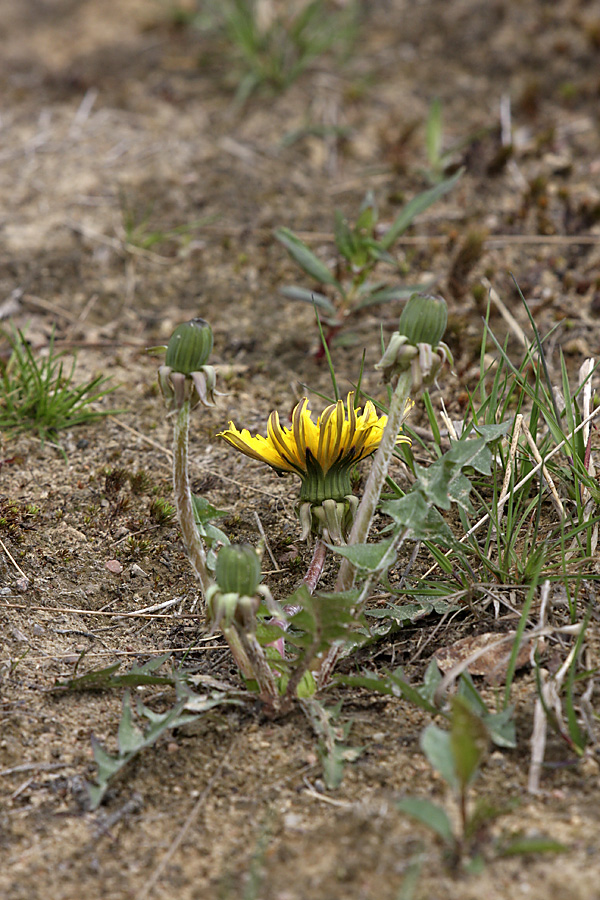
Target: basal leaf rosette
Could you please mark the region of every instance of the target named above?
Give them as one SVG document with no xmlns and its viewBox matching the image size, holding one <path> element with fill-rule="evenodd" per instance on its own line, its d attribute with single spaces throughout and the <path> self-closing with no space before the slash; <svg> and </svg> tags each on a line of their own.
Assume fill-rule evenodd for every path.
<svg viewBox="0 0 600 900">
<path fill-rule="evenodd" d="M 362 410 L 354 408 L 354 392 L 349 392 L 345 403 L 341 400 L 326 407 L 314 422 L 307 397 L 302 398 L 292 412 L 290 429 L 281 425 L 277 411 L 272 412 L 268 421 L 266 437 L 259 435 L 252 436 L 247 429 L 239 431 L 232 422 L 219 436 L 245 455 L 265 463 L 279 474 L 295 473 L 301 480 L 298 510 L 304 540 L 313 533 L 335 543 L 342 543 L 350 529 L 359 500 L 352 493 L 351 472 L 354 465 L 374 453 L 380 443 L 387 420 L 387 416 L 379 416 L 372 402 L 368 400 Z M 399 442 L 409 442 L 408 438 L 400 435 Z"/>
<path fill-rule="evenodd" d="M 448 361 L 452 364 L 452 355 L 448 347 L 442 340 L 447 324 L 447 306 L 444 298 L 414 293 L 410 296 L 400 317 L 398 329 L 392 336 L 389 344 L 382 358 L 376 366 L 383 374 L 385 381 L 395 383 L 402 372 L 412 371 L 412 391 L 417 392 L 424 386 L 429 386 L 434 383 L 443 365 Z"/>
<path fill-rule="evenodd" d="M 195 318 L 178 326 L 173 333 L 166 349 L 165 363 L 159 368 L 158 379 L 162 394 L 170 411 L 181 409 L 185 401 L 189 401 L 192 408 L 201 403 L 206 406 L 215 406 L 216 374 L 214 368 L 206 364 L 213 347 L 213 335 L 210 325 L 203 318 Z"/>
</svg>

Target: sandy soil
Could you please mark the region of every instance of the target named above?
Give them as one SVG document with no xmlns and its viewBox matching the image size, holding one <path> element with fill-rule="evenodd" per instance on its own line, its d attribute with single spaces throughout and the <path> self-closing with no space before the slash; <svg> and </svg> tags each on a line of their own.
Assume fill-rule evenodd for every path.
<svg viewBox="0 0 600 900">
<path fill-rule="evenodd" d="M 467 168 L 456 189 L 422 216 L 396 251 L 410 282 L 432 277 L 450 305 L 449 339 L 457 364 L 443 391 L 449 410 L 460 413 L 477 371 L 484 305 L 478 287 L 485 275 L 524 328 L 527 324 L 510 273 L 516 276 L 542 331 L 558 324 L 557 339 L 573 371 L 598 347 L 600 224 L 598 100 L 600 11 L 592 2 L 521 3 L 378 0 L 366 6 L 354 54 L 343 67 L 323 57 L 283 95 L 256 94 L 241 110 L 232 104 L 236 68 L 225 47 L 197 29 L 174 27 L 169 5 L 143 0 L 5 0 L 0 16 L 0 225 L 0 317 L 26 330 L 33 347 L 42 350 L 54 326 L 59 347 L 78 350 L 78 378 L 108 373 L 120 387 L 103 403 L 124 412 L 60 436 L 68 458 L 31 436 L 0 437 L 0 700 L 0 891 L 7 900 L 106 898 L 259 898 L 263 900 L 399 899 L 411 863 L 422 861 L 415 898 L 546 898 L 584 900 L 599 896 L 599 767 L 593 755 L 577 768 L 557 742 L 539 796 L 526 795 L 534 685 L 526 670 L 515 684 L 519 747 L 492 753 L 477 783 L 477 796 L 506 809 L 481 842 L 486 865 L 477 875 L 449 869 L 440 844 L 397 812 L 396 801 L 407 793 L 434 797 L 455 815 L 453 801 L 418 749 L 427 717 L 404 702 L 352 690 L 331 692 L 353 723 L 350 742 L 365 749 L 334 793 L 325 789 L 310 727 L 300 710 L 272 723 L 253 707 L 218 710 L 156 743 L 124 772 L 97 813 L 88 811 L 84 781 L 94 775 L 90 736 L 114 748 L 123 692 L 53 693 L 55 681 L 120 660 L 125 668 L 167 651 L 196 671 L 237 680 L 228 652 L 194 611 L 197 594 L 175 525 L 152 519 L 151 500 L 170 496 L 169 427 L 156 387 L 156 363 L 144 349 L 165 340 L 177 323 L 199 314 L 211 321 L 223 395 L 217 408 L 195 416 L 192 443 L 194 489 L 228 512 L 224 526 L 234 539 L 258 540 L 258 515 L 279 568 L 266 574 L 274 590 L 295 585 L 307 561 L 294 513 L 295 485 L 228 451 L 214 436 L 230 420 L 258 431 L 273 408 L 289 412 L 306 385 L 328 393 L 328 373 L 314 354 L 316 332 L 311 308 L 282 298 L 279 289 L 302 278 L 272 234 L 282 224 L 304 234 L 324 260 L 331 257 L 333 209 L 354 215 L 367 189 L 374 190 L 384 223 L 424 186 L 424 124 L 432 97 L 442 98 L 445 145 L 462 144 L 455 158 Z M 333 348 L 342 390 L 356 379 L 364 346 L 366 390 L 385 396 L 372 367 L 378 356 L 380 327 L 392 332 L 400 305 L 370 308 L 346 330 L 347 345 Z M 360 656 L 368 668 L 407 664 L 438 619 L 431 616 Z M 569 848 L 560 857 L 496 858 L 492 839 L 516 831 L 549 835 Z M 471 632 L 497 629 L 491 609 L 470 611 L 442 628 L 408 675 L 418 678 L 435 650 Z M 201 223 L 146 250 L 126 243 L 127 212 L 157 231 Z M 501 99 L 511 98 L 514 150 L 507 159 L 500 138 Z M 171 689 L 146 688 L 138 694 L 158 711 L 174 703 Z M 344 136 L 285 138 L 300 128 L 336 124 Z M 174 598 L 181 602 L 160 612 L 139 613 Z M 501 336 L 507 327 L 494 310 L 491 323 Z M 192 812 L 181 843 L 173 843 Z"/>
</svg>

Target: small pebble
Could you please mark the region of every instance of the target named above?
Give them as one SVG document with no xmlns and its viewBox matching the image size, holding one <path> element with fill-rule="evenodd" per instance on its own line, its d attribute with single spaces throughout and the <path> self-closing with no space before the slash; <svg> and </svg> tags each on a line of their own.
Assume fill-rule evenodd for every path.
<svg viewBox="0 0 600 900">
<path fill-rule="evenodd" d="M 26 635 L 16 627 L 12 627 L 10 630 L 12 635 L 16 641 L 21 642 L 28 642 L 28 639 Z"/>
<path fill-rule="evenodd" d="M 284 828 L 288 830 L 297 830 L 301 827 L 302 823 L 302 816 L 296 813 L 291 812 L 284 815 L 283 820 Z"/>
</svg>

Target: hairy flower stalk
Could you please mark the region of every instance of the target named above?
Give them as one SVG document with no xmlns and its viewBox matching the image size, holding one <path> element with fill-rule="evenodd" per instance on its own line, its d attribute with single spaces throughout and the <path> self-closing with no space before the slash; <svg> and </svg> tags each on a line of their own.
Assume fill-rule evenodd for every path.
<svg viewBox="0 0 600 900">
<path fill-rule="evenodd" d="M 322 573 L 326 556 L 327 547 L 321 538 L 316 540 L 312 558 L 307 571 L 302 581 L 311 595 L 315 590 Z M 287 606 L 285 611 L 289 612 Z"/>
<path fill-rule="evenodd" d="M 383 378 L 394 386 L 386 427 L 373 461 L 370 474 L 348 540 L 349 545 L 366 543 L 385 480 L 403 419 L 410 408 L 409 394 L 418 392 L 423 386 L 432 384 L 446 361 L 453 362 L 450 350 L 442 341 L 447 322 L 447 307 L 443 298 L 413 294 L 407 302 L 399 321 L 398 331 L 393 334 L 388 347 L 376 368 L 383 372 Z M 339 643 L 333 645 L 321 661 L 317 684 L 321 687 L 327 683 L 344 648 Z M 343 559 L 336 583 L 336 591 L 351 589 L 357 571 L 349 559 Z"/>
<path fill-rule="evenodd" d="M 214 369 L 206 364 L 213 345 L 212 329 L 204 319 L 196 318 L 177 327 L 170 338 L 166 351 L 165 364 L 160 367 L 158 375 L 159 384 L 169 412 L 174 415 L 173 446 L 173 486 L 178 520 L 187 554 L 194 572 L 200 583 L 204 599 L 212 582 L 207 570 L 205 548 L 196 526 L 189 477 L 188 442 L 190 410 L 197 405 L 212 406 L 214 402 L 216 379 Z"/>
<path fill-rule="evenodd" d="M 416 393 L 425 385 L 432 385 L 444 363 L 452 358 L 449 348 L 441 341 L 447 324 L 447 307 L 444 298 L 413 294 L 407 302 L 399 320 L 398 330 L 392 336 L 388 347 L 376 368 L 382 371 L 384 380 L 392 383 L 394 389 L 385 430 L 379 445 L 349 539 L 349 544 L 358 544 L 366 542 L 377 505 L 383 488 L 402 422 L 412 405 L 408 399 L 410 393 Z M 343 560 L 336 585 L 337 590 L 347 590 L 353 585 L 355 571 L 349 560 Z"/>
<path fill-rule="evenodd" d="M 348 540 L 349 545 L 365 543 L 369 534 L 372 522 L 388 472 L 390 462 L 397 444 L 402 423 L 412 407 L 409 397 L 412 384 L 411 372 L 404 372 L 399 377 L 392 397 L 385 429 L 378 449 L 375 455 L 360 504 Z M 351 588 L 354 580 L 355 569 L 349 559 L 343 559 L 336 583 L 336 590 L 343 591 Z"/>
</svg>

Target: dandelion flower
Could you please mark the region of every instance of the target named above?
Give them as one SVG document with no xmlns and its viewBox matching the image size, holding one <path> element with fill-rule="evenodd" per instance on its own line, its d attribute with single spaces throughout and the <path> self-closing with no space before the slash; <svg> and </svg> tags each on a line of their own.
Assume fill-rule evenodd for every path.
<svg viewBox="0 0 600 900">
<path fill-rule="evenodd" d="M 290 429 L 281 425 L 277 411 L 271 412 L 267 427 L 267 436 L 257 435 L 253 437 L 247 429 L 239 431 L 232 422 L 219 436 L 245 455 L 265 463 L 279 474 L 294 473 L 301 477 L 300 506 L 308 505 L 319 519 L 319 508 L 331 502 L 344 507 L 344 518 L 349 504 L 352 512 L 358 501 L 352 496 L 350 475 L 353 466 L 376 451 L 380 443 L 388 416 L 379 416 L 372 402 L 368 400 L 362 410 L 354 408 L 354 392 L 349 392 L 345 405 L 342 400 L 325 408 L 314 422 L 310 411 L 308 398 L 304 397 L 293 410 Z M 401 435 L 398 442 L 410 443 L 408 438 Z"/>
</svg>

